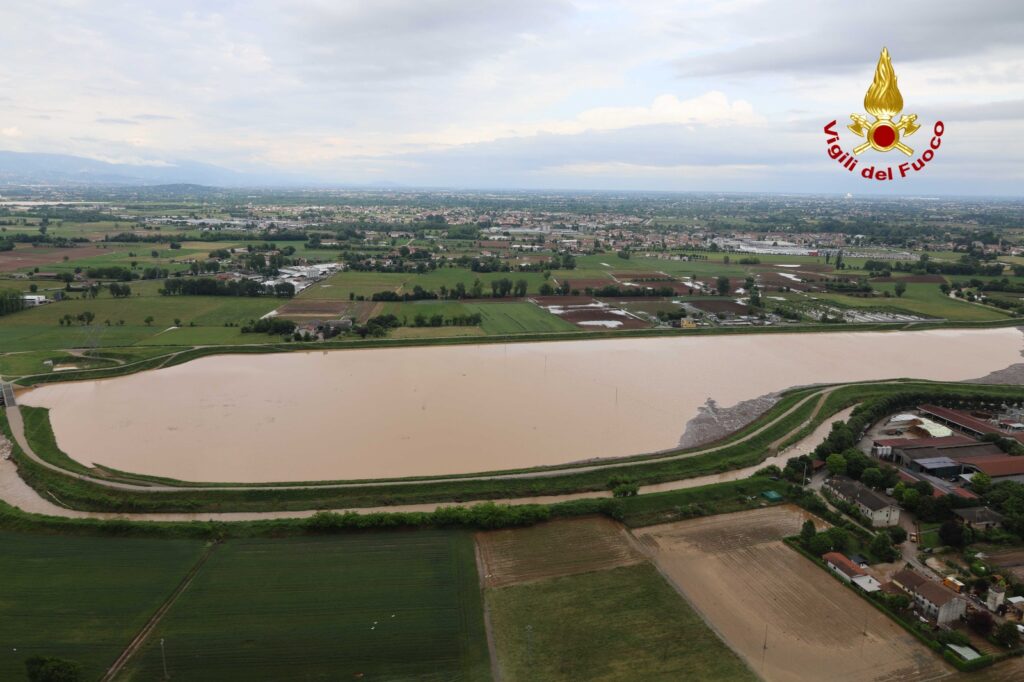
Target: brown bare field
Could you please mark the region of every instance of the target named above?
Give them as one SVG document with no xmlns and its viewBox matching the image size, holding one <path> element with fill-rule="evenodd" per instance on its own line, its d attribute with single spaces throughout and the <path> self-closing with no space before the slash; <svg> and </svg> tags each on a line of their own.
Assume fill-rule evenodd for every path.
<svg viewBox="0 0 1024 682">
<path fill-rule="evenodd" d="M 311 318 L 323 319 L 328 318 L 337 318 L 343 315 L 348 315 L 359 321 L 363 321 L 378 314 L 381 303 L 365 301 L 358 302 L 324 299 L 292 299 L 277 309 L 278 316 L 290 319 Z"/>
<path fill-rule="evenodd" d="M 892 682 L 933 680 L 951 675 L 952 669 L 908 633 L 816 565 L 781 542 L 781 538 L 794 534 L 810 515 L 796 507 L 786 505 L 656 526 L 634 531 L 662 573 L 671 580 L 734 651 L 763 679 L 771 681 L 861 681 Z"/>
<path fill-rule="evenodd" d="M 93 246 L 85 247 L 60 248 L 32 247 L 24 248 L 19 246 L 14 251 L 0 252 L 0 272 L 11 272 L 24 268 L 40 267 L 48 264 L 62 262 L 65 256 L 74 260 L 105 254 L 116 253 L 116 250 L 98 248 Z"/>
<path fill-rule="evenodd" d="M 719 300 L 702 300 L 692 301 L 691 305 L 703 311 L 713 313 L 718 313 L 723 312 L 744 315 L 748 314 L 751 310 L 749 306 L 736 303 L 736 302 L 724 297 Z"/>
<path fill-rule="evenodd" d="M 327 316 L 337 317 L 347 310 L 350 302 L 338 300 L 294 299 L 277 309 L 278 315 L 284 317 L 309 316 L 316 316 L 320 317 Z"/>
<path fill-rule="evenodd" d="M 475 536 L 482 564 L 484 585 L 491 588 L 637 564 L 645 559 L 633 548 L 622 526 L 606 518 L 596 517 L 550 521 L 530 528 L 481 532 Z"/>
</svg>

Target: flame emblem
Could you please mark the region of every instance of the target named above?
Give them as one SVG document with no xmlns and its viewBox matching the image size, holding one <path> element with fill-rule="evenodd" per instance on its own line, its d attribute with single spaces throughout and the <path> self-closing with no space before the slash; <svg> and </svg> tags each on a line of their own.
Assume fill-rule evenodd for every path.
<svg viewBox="0 0 1024 682">
<path fill-rule="evenodd" d="M 876 120 L 872 123 L 863 114 L 851 114 L 852 124 L 847 126 L 855 135 L 867 138 L 865 142 L 853 149 L 854 154 L 859 154 L 870 147 L 879 152 L 886 152 L 895 148 L 908 156 L 913 155 L 913 149 L 900 141 L 900 132 L 905 137 L 912 135 L 921 127 L 916 124 L 917 114 L 904 115 L 895 124 L 892 119 L 903 109 L 903 98 L 897 84 L 897 78 L 887 48 L 883 47 L 875 72 L 873 80 L 864 97 L 864 108 Z"/>
</svg>

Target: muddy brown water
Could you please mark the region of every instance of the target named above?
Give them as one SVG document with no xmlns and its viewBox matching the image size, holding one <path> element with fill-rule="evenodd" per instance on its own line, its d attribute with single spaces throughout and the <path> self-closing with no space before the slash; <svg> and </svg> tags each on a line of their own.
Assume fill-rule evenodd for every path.
<svg viewBox="0 0 1024 682">
<path fill-rule="evenodd" d="M 326 351 L 264 355 L 213 356 L 174 367 L 111 379 L 47 385 L 21 394 L 22 404 L 49 407 L 58 442 L 69 455 L 86 464 L 98 463 L 121 470 L 199 481 L 308 481 L 479 472 L 647 452 L 674 447 L 685 425 L 710 396 L 724 406 L 796 385 L 905 377 L 955 381 L 978 377 L 1020 361 L 1024 337 L 1015 329 L 904 332 L 746 335 Z"/>
</svg>

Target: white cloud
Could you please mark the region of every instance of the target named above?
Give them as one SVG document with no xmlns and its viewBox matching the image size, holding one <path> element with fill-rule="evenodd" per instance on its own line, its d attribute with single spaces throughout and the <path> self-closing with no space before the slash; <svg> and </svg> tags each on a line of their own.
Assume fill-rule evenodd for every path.
<svg viewBox="0 0 1024 682">
<path fill-rule="evenodd" d="M 692 0 L 646 0 L 642 3 L 608 0 L 308 0 L 247 2 L 88 0 L 11 0 L 0 4 L 0 38 L 9 56 L 0 76 L 4 145 L 24 151 L 57 152 L 161 163 L 189 159 L 235 168 L 272 167 L 344 182 L 358 182 L 369 176 L 427 186 L 445 182 L 494 186 L 547 182 L 559 186 L 628 177 L 653 183 L 690 182 L 704 170 L 724 190 L 737 183 L 778 182 L 770 164 L 830 166 L 820 159 L 820 125 L 859 109 L 881 45 L 848 33 L 852 18 L 848 3 L 746 0 L 709 3 Z M 1019 94 L 1024 65 L 1024 17 L 1017 0 L 976 0 L 968 5 L 939 4 L 887 38 L 909 113 L 950 121 L 949 150 L 942 163 L 969 163 L 959 150 L 985 148 L 1003 167 L 1024 166 L 1024 109 Z M 982 190 L 1004 178 L 973 168 L 964 188 Z M 892 5 L 885 0 L 863 0 L 859 12 L 883 16 Z M 811 174 L 794 189 L 812 190 L 826 182 Z"/>
</svg>

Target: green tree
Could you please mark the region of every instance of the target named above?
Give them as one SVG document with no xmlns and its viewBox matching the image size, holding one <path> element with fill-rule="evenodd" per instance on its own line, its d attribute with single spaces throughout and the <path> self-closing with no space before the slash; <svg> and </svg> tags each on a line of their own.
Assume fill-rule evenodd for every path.
<svg viewBox="0 0 1024 682">
<path fill-rule="evenodd" d="M 879 489 L 883 481 L 883 476 L 881 470 L 876 467 L 869 467 L 862 472 L 860 479 L 862 483 L 873 489 Z"/>
<path fill-rule="evenodd" d="M 889 535 L 884 532 L 878 532 L 874 537 L 870 543 L 868 548 L 871 554 L 884 562 L 889 562 L 894 560 L 900 555 L 892 545 Z"/>
<path fill-rule="evenodd" d="M 809 546 L 810 542 L 814 537 L 816 533 L 815 523 L 812 520 L 808 519 L 803 524 L 801 528 L 800 535 L 801 542 L 805 547 Z"/>
<path fill-rule="evenodd" d="M 717 280 L 717 290 L 719 294 L 724 296 L 729 293 L 730 289 L 730 285 L 728 277 L 724 276 L 720 276 Z"/>
<path fill-rule="evenodd" d="M 900 544 L 907 540 L 907 531 L 900 526 L 892 526 L 886 529 L 892 541 L 895 544 Z"/>
<path fill-rule="evenodd" d="M 154 317 L 150 315 L 151 316 L 147 316 L 144 320 L 144 322 L 147 326 L 151 326 L 151 325 L 154 321 Z"/>
<path fill-rule="evenodd" d="M 963 527 L 957 522 L 951 520 L 943 523 L 939 529 L 939 536 L 943 543 L 948 546 L 960 548 L 964 545 L 966 539 Z"/>
<path fill-rule="evenodd" d="M 904 507 L 913 512 L 918 507 L 921 496 L 919 491 L 914 488 L 906 488 L 904 491 L 900 499 Z"/>
<path fill-rule="evenodd" d="M 991 489 L 992 481 L 991 477 L 983 472 L 976 472 L 971 478 L 971 489 L 978 494 L 983 496 Z"/>
<path fill-rule="evenodd" d="M 836 453 L 829 456 L 825 462 L 829 472 L 833 475 L 842 475 L 846 473 L 846 459 L 840 454 Z"/>
<path fill-rule="evenodd" d="M 896 296 L 901 298 L 907 289 L 907 284 L 902 280 L 896 282 L 894 289 Z"/>
</svg>

